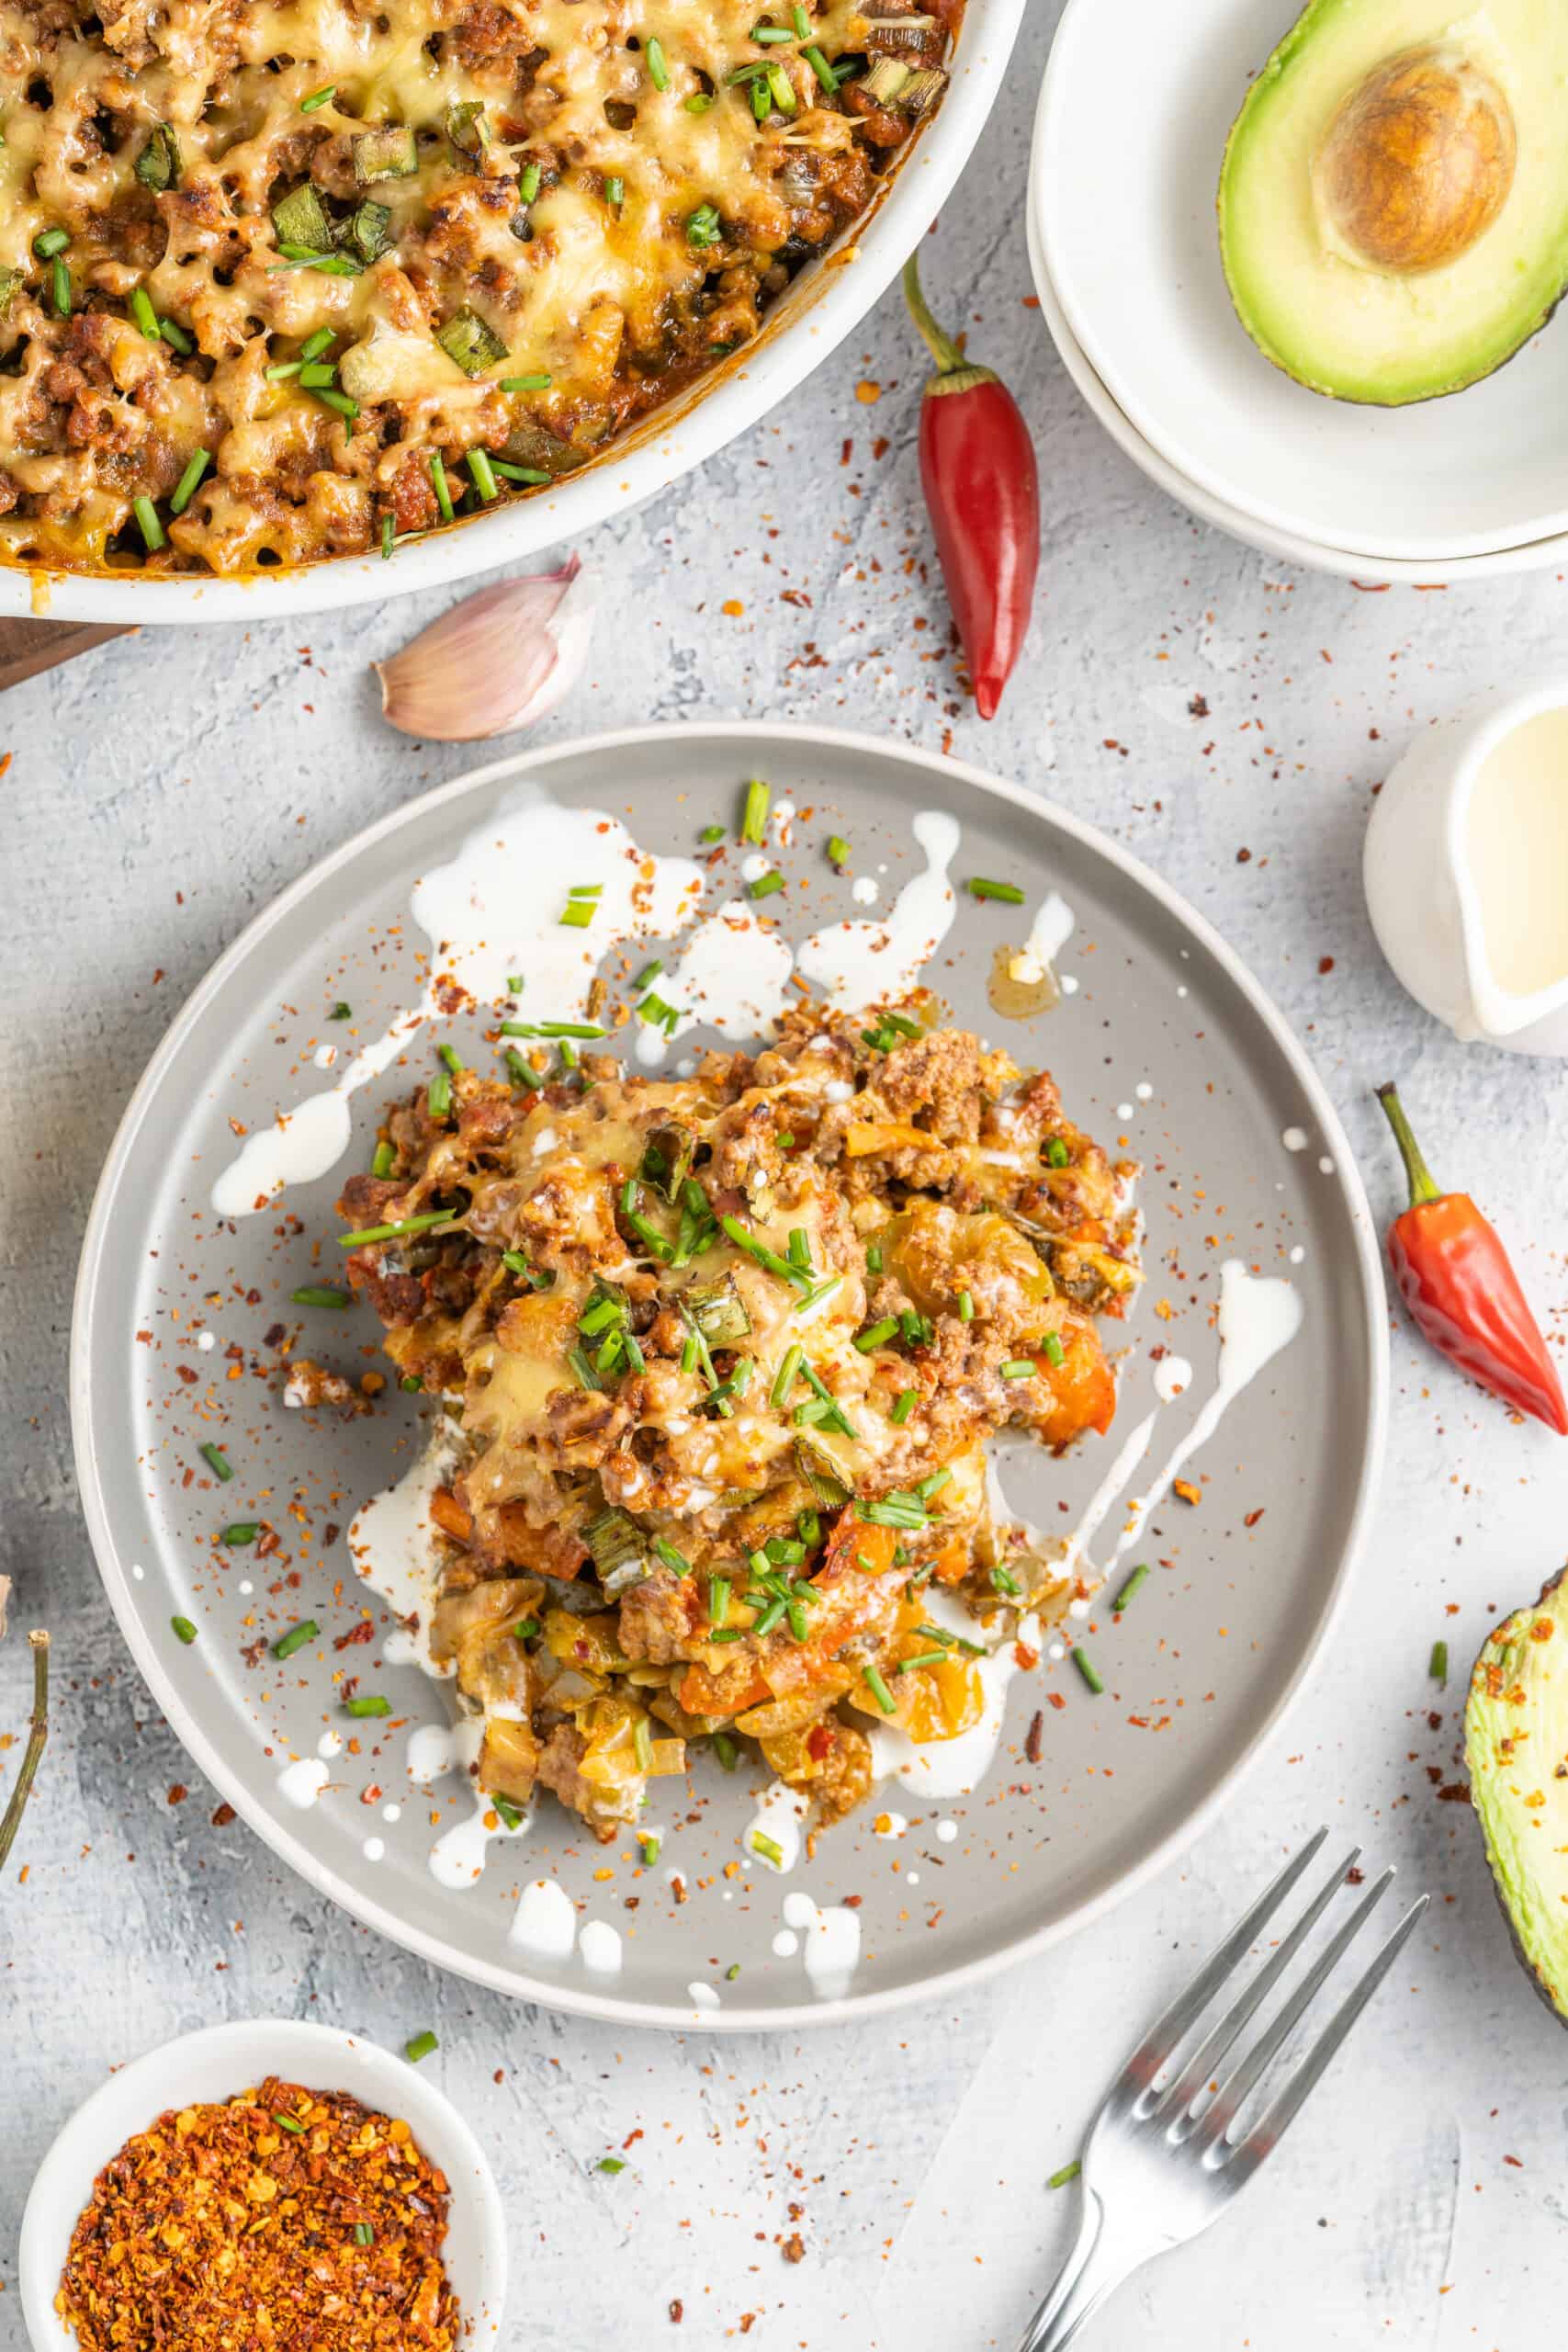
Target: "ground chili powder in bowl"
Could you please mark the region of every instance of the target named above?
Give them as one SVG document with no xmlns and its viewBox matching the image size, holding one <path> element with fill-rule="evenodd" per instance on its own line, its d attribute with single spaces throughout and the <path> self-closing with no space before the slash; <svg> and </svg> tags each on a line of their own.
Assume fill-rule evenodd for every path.
<svg viewBox="0 0 1568 2352">
<path fill-rule="evenodd" d="M 70 2120 L 39 2169 L 24 2216 L 20 2251 L 22 2301 L 35 2352 L 483 2352 L 502 2342 L 506 2246 L 499 2195 L 479 2143 L 426 2070 L 345 2032 L 288 2020 L 209 2028 L 125 2065 Z"/>
</svg>

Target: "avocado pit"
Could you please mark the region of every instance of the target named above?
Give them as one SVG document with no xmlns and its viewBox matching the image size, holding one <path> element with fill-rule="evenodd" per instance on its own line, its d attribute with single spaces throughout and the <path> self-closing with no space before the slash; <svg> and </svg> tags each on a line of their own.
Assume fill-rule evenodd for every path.
<svg viewBox="0 0 1568 2352">
<path fill-rule="evenodd" d="M 1331 121 L 1313 167 L 1314 192 L 1320 220 L 1339 250 L 1366 268 L 1409 277 L 1440 268 L 1466 253 L 1495 220 L 1513 186 L 1517 156 L 1516 123 L 1507 97 L 1493 76 L 1454 45 L 1441 42 L 1402 52 L 1373 70 L 1343 101 Z"/>
</svg>

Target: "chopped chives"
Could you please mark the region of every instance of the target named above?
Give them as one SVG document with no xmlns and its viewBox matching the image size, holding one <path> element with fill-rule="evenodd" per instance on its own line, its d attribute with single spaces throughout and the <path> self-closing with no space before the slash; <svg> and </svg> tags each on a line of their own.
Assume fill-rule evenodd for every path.
<svg viewBox="0 0 1568 2352">
<path fill-rule="evenodd" d="M 883 1677 L 875 1666 L 867 1666 L 863 1670 L 863 1677 L 881 1712 L 886 1715 L 893 1715 L 897 1711 L 897 1704 Z"/>
<path fill-rule="evenodd" d="M 395 526 L 393 514 L 389 510 L 383 514 L 381 524 L 380 551 L 382 559 L 389 560 L 392 555 L 395 540 Z"/>
<path fill-rule="evenodd" d="M 352 1009 L 346 1001 L 339 1001 L 329 1013 L 328 1018 L 333 1021 L 345 1021 L 352 1018 Z"/>
<path fill-rule="evenodd" d="M 650 1771 L 653 1763 L 652 1738 L 647 1717 L 639 1716 L 634 1727 L 634 1748 L 638 1767 L 645 1774 Z"/>
<path fill-rule="evenodd" d="M 567 1351 L 567 1362 L 580 1384 L 585 1390 L 597 1391 L 601 1385 L 594 1368 L 581 1347 L 575 1345 Z"/>
<path fill-rule="evenodd" d="M 724 840 L 725 829 L 721 824 L 714 823 L 702 828 L 697 837 L 700 844 L 710 845 Z"/>
<path fill-rule="evenodd" d="M 797 3 L 791 8 L 792 21 L 797 40 L 803 42 L 809 39 L 811 30 L 810 20 L 805 7 Z"/>
<path fill-rule="evenodd" d="M 326 1285 L 308 1284 L 295 1289 L 291 1294 L 291 1303 L 307 1306 L 327 1309 L 346 1309 L 352 1303 L 348 1294 L 334 1287 Z"/>
<path fill-rule="evenodd" d="M 132 316 L 143 336 L 151 340 L 159 340 L 160 325 L 157 314 L 146 288 L 140 285 L 133 289 L 130 298 L 130 306 Z"/>
<path fill-rule="evenodd" d="M 429 460 L 428 472 L 437 503 L 439 512 L 444 522 L 450 523 L 455 519 L 455 512 L 443 460 L 439 452 L 433 452 Z"/>
<path fill-rule="evenodd" d="M 327 360 L 300 364 L 299 379 L 302 389 L 319 390 L 333 384 L 337 372 L 335 364 Z"/>
<path fill-rule="evenodd" d="M 1066 2185 L 1078 2177 L 1081 2171 L 1081 2162 L 1076 2159 L 1060 2168 L 1048 2178 L 1045 2185 L 1048 2189 L 1055 2189 Z"/>
<path fill-rule="evenodd" d="M 796 1378 L 805 1350 L 797 1343 L 789 1348 L 781 1362 L 770 1395 L 770 1404 L 776 1409 L 786 1405 Z"/>
<path fill-rule="evenodd" d="M 722 233 L 721 217 L 716 207 L 710 202 L 697 207 L 687 218 L 685 225 L 687 240 L 692 245 L 702 248 L 719 243 Z"/>
<path fill-rule="evenodd" d="M 897 1335 L 899 1329 L 898 1318 L 895 1316 L 889 1316 L 863 1329 L 854 1336 L 853 1344 L 858 1351 L 863 1353 L 871 1352 Z"/>
<path fill-rule="evenodd" d="M 349 395 L 331 386 L 317 389 L 314 397 L 351 421 L 357 419 L 360 413 L 360 404 Z"/>
<path fill-rule="evenodd" d="M 609 1033 L 599 1023 L 550 1021 L 537 1023 L 537 1035 L 543 1038 L 555 1039 L 569 1038 L 591 1041 L 604 1038 Z"/>
<path fill-rule="evenodd" d="M 656 1535 L 652 1540 L 652 1549 L 662 1564 L 671 1568 L 676 1575 L 685 1576 L 691 1573 L 689 1562 L 685 1558 L 668 1539 L 661 1535 Z"/>
<path fill-rule="evenodd" d="M 356 2245 L 367 2248 L 374 2243 L 374 2230 L 371 2224 L 363 2221 L 355 2223 L 354 2233 Z"/>
<path fill-rule="evenodd" d="M 70 315 L 72 308 L 72 288 L 68 267 L 63 259 L 56 258 L 52 264 L 51 274 L 52 299 L 56 315 L 62 319 Z"/>
<path fill-rule="evenodd" d="M 952 1482 L 953 1475 L 951 1467 L 943 1466 L 930 1474 L 917 1484 L 914 1492 L 922 1502 L 928 1502 Z"/>
<path fill-rule="evenodd" d="M 379 1694 L 351 1697 L 345 1703 L 345 1713 L 352 1717 L 365 1719 L 385 1717 L 391 1713 L 390 1699 Z"/>
<path fill-rule="evenodd" d="M 967 1323 L 974 1319 L 975 1309 L 972 1294 L 965 1288 L 958 1294 L 957 1305 L 960 1320 Z"/>
<path fill-rule="evenodd" d="M 329 103 L 335 95 L 336 85 L 324 85 L 309 95 L 299 102 L 299 110 L 302 112 L 313 112 Z"/>
<path fill-rule="evenodd" d="M 507 479 L 518 481 L 527 486 L 542 486 L 549 483 L 554 478 L 547 471 L 518 465 L 507 460 L 491 459 L 492 470 Z"/>
<path fill-rule="evenodd" d="M 778 868 L 773 868 L 747 885 L 749 895 L 753 900 L 769 896 L 782 889 L 784 886 L 784 877 Z"/>
<path fill-rule="evenodd" d="M 831 835 L 827 842 L 826 853 L 830 862 L 839 867 L 848 863 L 852 853 L 848 842 L 840 836 Z"/>
<path fill-rule="evenodd" d="M 439 2046 L 437 2037 L 434 2032 L 427 2030 L 412 2038 L 405 2045 L 405 2055 L 410 2063 L 417 2064 L 434 2052 Z"/>
<path fill-rule="evenodd" d="M 609 175 L 604 179 L 604 195 L 606 203 L 613 208 L 620 208 L 625 202 L 625 180 L 620 175 Z"/>
<path fill-rule="evenodd" d="M 306 2129 L 304 2123 L 295 2116 L 279 2112 L 275 2114 L 274 2120 L 283 2128 L 296 2135 L 303 2136 Z"/>
<path fill-rule="evenodd" d="M 722 1768 L 727 1771 L 733 1771 L 739 1759 L 739 1750 L 733 1739 L 727 1734 L 720 1732 L 713 1735 L 713 1746 Z"/>
<path fill-rule="evenodd" d="M 657 1831 L 643 1834 L 639 1840 L 645 1867 L 651 1867 L 657 1862 L 661 1849 L 662 1842 L 661 1836 Z"/>
<path fill-rule="evenodd" d="M 760 21 L 751 28 L 749 37 L 752 41 L 763 45 L 789 42 L 794 37 L 788 28 Z"/>
<path fill-rule="evenodd" d="M 782 1868 L 784 1861 L 783 1849 L 777 1840 L 764 1831 L 752 1830 L 749 1841 L 751 1850 L 760 1854 L 776 1867 Z"/>
<path fill-rule="evenodd" d="M 1007 1568 L 998 1563 L 990 1570 L 990 1581 L 994 1589 L 1007 1598 L 1021 1598 L 1022 1589 L 1017 1580 Z"/>
<path fill-rule="evenodd" d="M 165 535 L 152 501 L 143 494 L 133 501 L 133 511 L 148 552 L 155 552 L 165 545 Z"/>
<path fill-rule="evenodd" d="M 728 1623 L 732 1588 L 729 1579 L 722 1577 L 712 1577 L 709 1581 L 708 1595 L 708 1621 L 711 1626 L 721 1627 Z"/>
<path fill-rule="evenodd" d="M 1054 1169 L 1060 1169 L 1068 1165 L 1070 1160 L 1070 1151 L 1065 1140 L 1058 1136 L 1052 1136 L 1044 1146 L 1044 1155 L 1047 1164 Z"/>
<path fill-rule="evenodd" d="M 682 101 L 683 110 L 695 115 L 705 113 L 715 104 L 712 93 L 698 91 Z"/>
<path fill-rule="evenodd" d="M 373 1159 L 371 1173 L 379 1179 L 385 1179 L 390 1174 L 395 1159 L 395 1151 L 389 1141 L 383 1139 L 378 1141 Z"/>
<path fill-rule="evenodd" d="M 790 1262 L 802 1271 L 810 1271 L 809 1240 L 806 1228 L 797 1227 L 790 1229 L 787 1241 L 787 1253 Z"/>
<path fill-rule="evenodd" d="M 499 496 L 499 489 L 488 452 L 479 447 L 468 451 L 466 461 L 474 485 L 481 499 L 488 503 Z"/>
<path fill-rule="evenodd" d="M 302 363 L 297 359 L 292 361 L 270 365 L 264 372 L 265 379 L 269 381 L 280 381 L 298 376 L 301 370 Z"/>
<path fill-rule="evenodd" d="M 508 975 L 506 984 L 508 992 L 512 995 L 516 996 L 524 993 L 525 982 L 524 975 Z"/>
<path fill-rule="evenodd" d="M 587 897 L 574 897 L 570 899 L 557 921 L 561 927 L 588 928 L 592 923 L 597 909 L 597 900 Z"/>
<path fill-rule="evenodd" d="M 1003 1361 L 998 1368 L 1001 1377 L 1010 1381 L 1033 1378 L 1038 1369 L 1032 1359 L 1015 1358 Z"/>
<path fill-rule="evenodd" d="M 547 390 L 551 387 L 552 378 L 548 371 L 537 371 L 531 373 L 500 379 L 500 389 L 508 392 L 525 392 Z"/>
<path fill-rule="evenodd" d="M 532 203 L 538 195 L 542 176 L 541 166 L 536 163 L 531 163 L 524 166 L 519 175 L 518 188 L 520 198 L 524 204 Z"/>
<path fill-rule="evenodd" d="M 456 1048 L 448 1043 L 443 1043 L 436 1047 L 438 1057 L 450 1073 L 456 1074 L 463 1070 L 465 1066 Z"/>
<path fill-rule="evenodd" d="M 35 253 L 42 259 L 50 259 L 65 251 L 70 243 L 69 232 L 57 226 L 39 232 L 33 240 Z"/>
<path fill-rule="evenodd" d="M 805 1271 L 759 1240 L 736 1216 L 726 1213 L 719 1220 L 722 1230 L 734 1244 L 769 1271 L 800 1287 L 807 1286 L 809 1282 Z"/>
<path fill-rule="evenodd" d="M 454 1221 L 451 1209 L 426 1213 L 409 1218 L 379 1226 L 361 1229 L 338 1237 L 340 1248 L 351 1249 L 424 1231 L 435 1226 Z"/>
<path fill-rule="evenodd" d="M 433 1118 L 443 1119 L 449 1115 L 452 1108 L 452 1084 L 450 1073 L 444 1069 L 431 1080 L 427 1094 L 427 1103 L 429 1114 Z"/>
<path fill-rule="evenodd" d="M 880 1244 L 868 1244 L 865 1252 L 865 1264 L 867 1274 L 879 1275 L 884 1272 L 884 1254 Z"/>
<path fill-rule="evenodd" d="M 752 779 L 747 785 L 743 802 L 739 835 L 740 841 L 761 846 L 766 839 L 766 823 L 771 799 L 771 787 L 760 779 Z"/>
<path fill-rule="evenodd" d="M 406 1374 L 400 1377 L 399 1385 L 401 1391 L 408 1393 L 416 1393 L 423 1390 L 423 1384 L 421 1375 Z"/>
<path fill-rule="evenodd" d="M 542 1630 L 541 1621 L 535 1615 L 518 1621 L 513 1628 L 513 1637 L 520 1641 L 525 1641 L 537 1637 Z"/>
<path fill-rule="evenodd" d="M 278 1659 L 286 1659 L 310 1641 L 319 1636 L 320 1627 L 314 1619 L 307 1619 L 297 1623 L 271 1645 L 273 1654 Z"/>
<path fill-rule="evenodd" d="M 529 1091 L 538 1091 L 542 1082 L 538 1075 L 525 1058 L 513 1047 L 508 1046 L 504 1058 L 509 1079 L 513 1086 Z"/>
<path fill-rule="evenodd" d="M 1043 1352 L 1053 1368 L 1060 1368 L 1066 1360 L 1066 1351 L 1059 1335 L 1055 1332 L 1047 1332 L 1040 1342 Z"/>
<path fill-rule="evenodd" d="M 247 1546 L 255 1541 L 259 1531 L 259 1522 L 234 1522 L 223 1530 L 220 1540 L 226 1547 L 236 1548 Z"/>
<path fill-rule="evenodd" d="M 839 85 L 833 67 L 829 64 L 819 46 L 812 44 L 803 48 L 801 54 L 824 90 L 831 94 L 837 91 Z"/>
<path fill-rule="evenodd" d="M 223 1452 L 214 1443 L 205 1443 L 200 1448 L 200 1453 L 220 1482 L 226 1483 L 233 1477 L 234 1473 Z"/>
<path fill-rule="evenodd" d="M 900 1676 L 943 1661 L 946 1652 L 940 1647 L 899 1661 L 895 1670 Z"/>
<path fill-rule="evenodd" d="M 660 977 L 664 969 L 663 959 L 652 958 L 643 967 L 630 982 L 631 990 L 635 993 L 650 988 L 654 980 Z"/>
<path fill-rule="evenodd" d="M 599 2159 L 596 2167 L 601 2173 L 615 2176 L 626 2169 L 624 2160 L 614 2156 L 605 2156 Z"/>
<path fill-rule="evenodd" d="M 494 1792 L 491 1792 L 492 1805 L 502 1824 L 510 1831 L 514 1832 L 523 1826 L 525 1816 L 523 1811 L 505 1797 Z"/>
<path fill-rule="evenodd" d="M 989 899 L 1010 904 L 1022 904 L 1025 899 L 1025 892 L 1016 885 L 973 876 L 969 880 L 967 886 L 972 896 L 977 899 Z"/>
<path fill-rule="evenodd" d="M 1105 1685 L 1093 1661 L 1082 1645 L 1073 1647 L 1071 1654 L 1074 1662 L 1083 1680 L 1090 1692 L 1096 1695 L 1103 1694 Z"/>
<path fill-rule="evenodd" d="M 195 1643 L 197 1637 L 197 1629 L 188 1618 L 175 1614 L 170 1621 L 171 1628 L 182 1645 L 189 1645 Z"/>
<path fill-rule="evenodd" d="M 649 38 L 645 45 L 645 53 L 650 77 L 659 91 L 667 90 L 671 82 L 667 58 L 661 42 L 656 35 Z"/>
<path fill-rule="evenodd" d="M 769 66 L 766 76 L 767 85 L 774 104 L 782 113 L 792 114 L 797 111 L 798 104 L 791 81 L 783 67 L 777 64 Z"/>
<path fill-rule="evenodd" d="M 1150 1570 L 1145 1562 L 1134 1567 L 1115 1595 L 1112 1603 L 1112 1613 L 1119 1616 L 1130 1603 L 1149 1576 Z"/>
<path fill-rule="evenodd" d="M 1429 1662 L 1429 1676 L 1433 1680 L 1446 1688 L 1449 1657 L 1447 1641 L 1438 1640 L 1433 1644 Z"/>
<path fill-rule="evenodd" d="M 168 318 L 162 318 L 159 322 L 159 332 L 161 338 L 181 356 L 190 356 L 195 346 L 191 338 L 175 322 Z"/>
<path fill-rule="evenodd" d="M 907 1422 L 918 1400 L 918 1392 L 913 1388 L 907 1388 L 899 1394 L 892 1408 L 890 1417 L 894 1423 L 900 1426 Z"/>
<path fill-rule="evenodd" d="M 301 362 L 310 363 L 321 358 L 335 339 L 336 330 L 324 326 L 313 332 L 301 346 L 299 356 Z"/>
</svg>

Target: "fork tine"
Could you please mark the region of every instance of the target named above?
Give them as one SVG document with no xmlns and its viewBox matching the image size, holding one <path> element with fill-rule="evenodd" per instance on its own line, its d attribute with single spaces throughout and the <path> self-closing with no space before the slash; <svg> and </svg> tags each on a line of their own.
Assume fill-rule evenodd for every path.
<svg viewBox="0 0 1568 2352">
<path fill-rule="evenodd" d="M 1150 2086 L 1215 1992 L 1251 1946 L 1258 1931 L 1293 1887 L 1326 1839 L 1327 1826 L 1320 1827 L 1249 1907 L 1240 1921 L 1156 2020 L 1127 2063 L 1114 2089 L 1142 2092 Z"/>
<path fill-rule="evenodd" d="M 1347 1995 L 1322 2034 L 1273 2099 L 1267 2111 L 1236 2149 L 1233 2163 L 1243 2167 L 1237 2184 L 1251 2174 L 1278 2143 L 1338 2051 L 1359 2015 L 1372 1996 L 1431 1900 L 1424 1893 L 1409 1907 L 1357 1984 Z"/>
<path fill-rule="evenodd" d="M 1396 1875 L 1392 1865 L 1375 1882 L 1255 2044 L 1221 2084 L 1213 2100 L 1196 2128 L 1195 2137 L 1200 2144 L 1212 2145 L 1228 2132 L 1246 2098 L 1257 2085 Z"/>
<path fill-rule="evenodd" d="M 1353 1847 L 1270 1957 L 1210 2030 L 1177 2080 L 1145 2110 L 1149 2115 L 1170 2114 L 1173 2132 L 1179 2132 L 1183 2113 L 1234 2045 L 1240 2032 L 1276 1984 L 1358 1860 L 1361 1849 Z"/>
</svg>

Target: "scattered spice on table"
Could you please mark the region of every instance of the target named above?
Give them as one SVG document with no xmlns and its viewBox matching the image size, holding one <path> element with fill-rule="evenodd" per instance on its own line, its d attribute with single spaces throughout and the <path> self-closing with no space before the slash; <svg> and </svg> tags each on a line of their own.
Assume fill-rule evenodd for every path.
<svg viewBox="0 0 1568 2352">
<path fill-rule="evenodd" d="M 273 2077 L 225 2102 L 167 2111 L 123 2147 L 100 2174 L 73 2234 L 55 2308 L 86 2352 L 451 2352 L 461 2337 L 457 2301 L 442 2266 L 449 2185 L 420 2151 L 406 2122 L 374 2112 L 345 2092 L 317 2092 Z"/>
</svg>

